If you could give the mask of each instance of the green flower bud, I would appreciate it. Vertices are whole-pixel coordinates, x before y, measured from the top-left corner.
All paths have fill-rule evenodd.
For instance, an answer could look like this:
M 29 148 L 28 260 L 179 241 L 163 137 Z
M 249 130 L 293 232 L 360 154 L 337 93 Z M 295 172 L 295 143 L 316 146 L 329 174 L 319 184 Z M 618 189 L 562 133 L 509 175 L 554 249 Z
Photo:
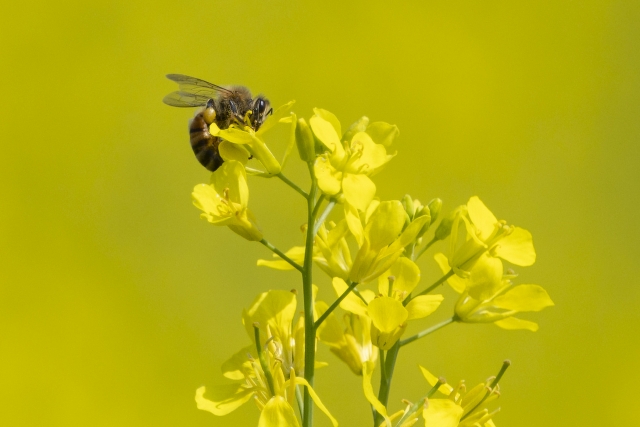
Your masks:
M 342 138 L 343 141 L 351 141 L 352 138 L 356 133 L 365 131 L 369 123 L 369 118 L 363 115 L 359 120 L 355 122 L 349 127 L 345 133 Z
M 439 198 L 435 198 L 429 202 L 428 206 L 430 210 L 431 218 L 431 224 L 433 224 L 437 219 L 441 211 L 442 205 L 442 200 Z
M 311 129 L 304 118 L 300 118 L 297 122 L 297 126 L 295 130 L 297 148 L 301 159 L 306 162 L 314 161 L 315 157 L 315 139 Z
M 450 235 L 454 219 L 455 219 L 457 212 L 456 210 L 452 211 L 452 212 L 442 219 L 438 227 L 435 232 L 435 238 L 438 240 L 443 240 Z
M 413 201 L 413 200 L 410 195 L 409 196 L 408 194 L 403 197 L 402 202 L 403 207 L 405 211 L 409 217 L 410 220 L 413 220 L 415 212 L 415 207 Z
M 426 216 L 430 217 L 431 219 L 431 215 L 430 210 L 428 206 L 423 206 L 417 213 L 416 211 L 415 218 Z M 427 231 L 432 223 L 432 222 L 430 218 L 421 229 L 418 234 L 417 237 L 419 238 L 423 236 Z

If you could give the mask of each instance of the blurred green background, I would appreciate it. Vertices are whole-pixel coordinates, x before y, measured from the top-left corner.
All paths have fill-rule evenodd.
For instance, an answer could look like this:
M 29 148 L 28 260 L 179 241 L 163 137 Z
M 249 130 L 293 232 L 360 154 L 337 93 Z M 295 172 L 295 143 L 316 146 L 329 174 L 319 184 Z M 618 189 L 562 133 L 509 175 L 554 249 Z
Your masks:
M 640 79 L 640 3 L 628 1 L 453 2 L 299 2 L 250 0 L 201 2 L 7 2 L 0 17 L 0 71 L 4 88 L 0 108 L 2 207 L 0 211 L 0 424 L 8 426 L 202 426 L 257 425 L 258 410 L 251 404 L 222 419 L 196 409 L 193 395 L 197 386 L 222 382 L 219 365 L 247 341 L 239 315 L 260 291 L 297 287 L 297 273 L 280 273 L 254 266 L 257 258 L 270 256 L 265 248 L 201 221 L 189 198 L 194 185 L 209 179 L 189 149 L 187 126 L 192 111 L 167 107 L 160 100 L 176 86 L 164 78 L 165 73 L 184 73 L 220 84 L 242 84 L 267 95 L 275 106 L 296 98 L 295 112 L 308 117 L 315 106 L 333 111 L 345 126 L 362 115 L 399 125 L 398 157 L 376 179 L 380 198 L 401 198 L 406 192 L 424 201 L 441 196 L 448 210 L 477 194 L 500 217 L 532 231 L 539 258 L 533 267 L 520 270 L 520 283 L 541 283 L 549 292 L 557 306 L 525 317 L 541 324 L 538 333 L 502 330 L 492 325 L 454 325 L 416 343 L 401 355 L 390 402 L 398 409 L 402 398 L 417 399 L 427 387 L 417 371 L 418 362 L 455 383 L 463 377 L 473 384 L 496 372 L 505 357 L 514 363 L 504 379 L 498 426 L 635 425 L 639 351 L 640 289 L 631 271 L 639 253 Z M 251 179 L 251 204 L 269 239 L 284 249 L 302 240 L 297 227 L 305 222 L 303 201 L 280 182 Z M 317 389 L 343 426 L 370 425 L 370 413 L 356 377 L 323 347 L 318 358 L 331 364 L 317 376 Z M 425 284 L 436 276 L 435 263 L 427 255 L 420 260 Z M 421 325 L 425 327 L 449 315 L 451 300 Z M 292 164 L 290 177 L 306 186 L 304 169 Z M 329 299 L 328 279 L 317 273 L 322 298 Z

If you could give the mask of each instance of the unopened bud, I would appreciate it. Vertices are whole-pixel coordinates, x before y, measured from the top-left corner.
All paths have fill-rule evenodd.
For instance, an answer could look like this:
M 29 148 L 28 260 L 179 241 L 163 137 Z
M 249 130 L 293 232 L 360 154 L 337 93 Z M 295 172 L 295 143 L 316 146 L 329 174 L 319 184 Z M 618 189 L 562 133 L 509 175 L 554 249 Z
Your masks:
M 451 232 L 452 226 L 456 215 L 456 211 L 454 211 L 442 219 L 435 232 L 435 238 L 438 240 L 443 240 L 449 236 Z
M 423 236 L 428 230 L 432 222 L 431 219 L 431 215 L 430 210 L 428 206 L 424 206 L 415 214 L 415 218 L 423 217 L 426 216 L 430 218 L 430 219 L 426 221 L 425 225 L 422 227 L 417 236 L 419 238 Z
M 304 118 L 300 118 L 297 122 L 297 125 L 295 130 L 296 142 L 301 161 L 310 162 L 315 159 L 315 139 L 311 129 Z
M 431 218 L 431 224 L 433 224 L 437 219 L 441 211 L 442 205 L 442 200 L 438 198 L 435 198 L 429 202 L 428 206 L 430 210 Z
M 352 124 L 347 130 L 343 136 L 342 141 L 350 141 L 356 133 L 365 131 L 369 123 L 369 117 L 363 116 Z
M 413 200 L 410 195 L 409 196 L 408 194 L 403 197 L 402 201 L 402 205 L 410 220 L 413 220 L 415 212 L 415 208 L 414 205 Z

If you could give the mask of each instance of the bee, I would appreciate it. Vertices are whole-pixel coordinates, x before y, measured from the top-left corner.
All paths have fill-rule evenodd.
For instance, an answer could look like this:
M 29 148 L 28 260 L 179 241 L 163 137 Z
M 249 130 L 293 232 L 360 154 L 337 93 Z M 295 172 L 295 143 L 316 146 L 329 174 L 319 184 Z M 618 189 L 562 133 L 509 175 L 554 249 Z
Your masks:
M 179 90 L 171 93 L 164 97 L 163 102 L 168 105 L 176 107 L 203 107 L 189 123 L 189 129 L 191 146 L 196 157 L 201 164 L 210 171 L 216 171 L 224 162 L 218 150 L 221 138 L 211 135 L 208 126 L 214 123 L 221 129 L 226 129 L 233 124 L 249 124 L 256 132 L 273 111 L 268 100 L 260 94 L 254 100 L 249 89 L 243 86 L 231 86 L 227 88 L 216 85 L 197 78 L 179 74 L 169 74 L 165 77 L 179 84 Z

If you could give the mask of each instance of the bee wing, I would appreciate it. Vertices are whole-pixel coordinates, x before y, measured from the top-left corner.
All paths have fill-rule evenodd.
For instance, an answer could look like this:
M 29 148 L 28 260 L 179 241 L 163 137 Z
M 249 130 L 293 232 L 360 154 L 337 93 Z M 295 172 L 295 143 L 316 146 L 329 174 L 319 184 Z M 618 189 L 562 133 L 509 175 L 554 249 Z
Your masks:
M 187 107 L 202 106 L 206 105 L 208 100 L 217 98 L 219 92 L 230 92 L 229 90 L 217 85 L 205 81 L 200 79 L 180 74 L 169 74 L 165 77 L 179 84 L 179 91 L 173 92 L 163 98 L 163 102 L 169 105 L 177 107 Z
M 176 107 L 192 107 L 205 106 L 210 99 L 213 99 L 217 96 L 210 94 L 206 95 L 189 93 L 187 92 L 177 91 L 171 93 L 167 95 L 163 98 L 163 102 L 168 105 Z

